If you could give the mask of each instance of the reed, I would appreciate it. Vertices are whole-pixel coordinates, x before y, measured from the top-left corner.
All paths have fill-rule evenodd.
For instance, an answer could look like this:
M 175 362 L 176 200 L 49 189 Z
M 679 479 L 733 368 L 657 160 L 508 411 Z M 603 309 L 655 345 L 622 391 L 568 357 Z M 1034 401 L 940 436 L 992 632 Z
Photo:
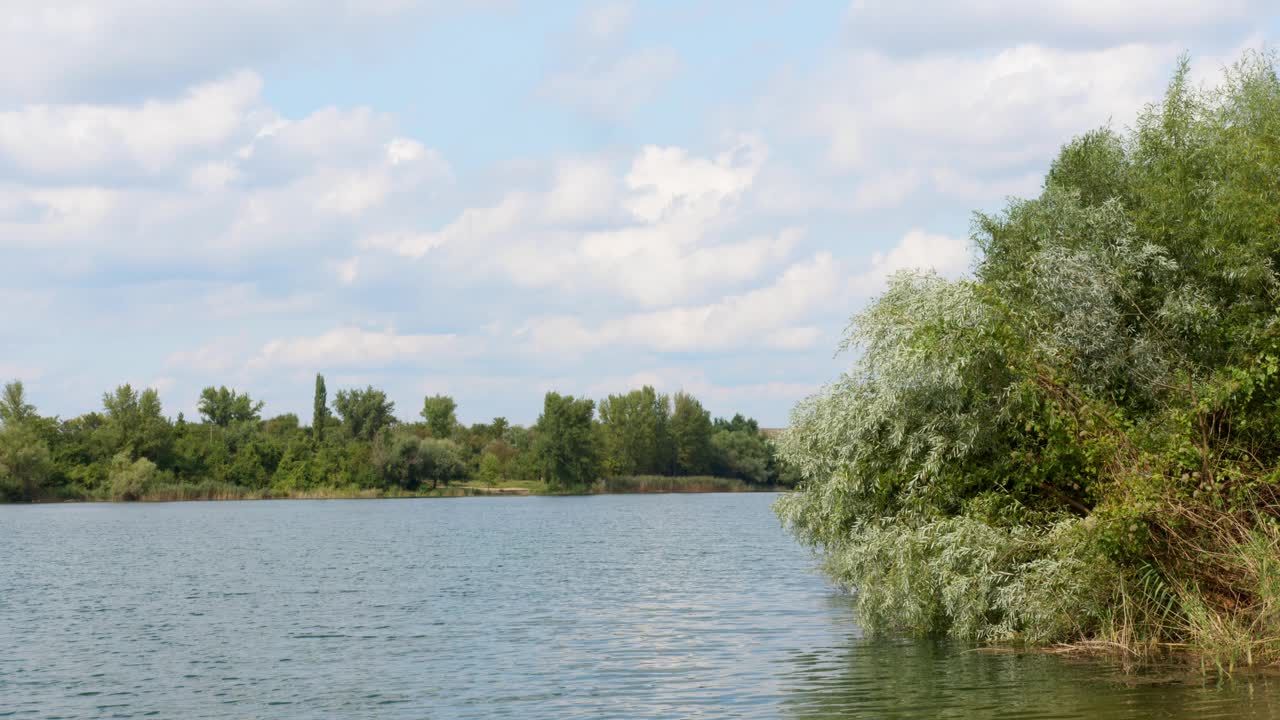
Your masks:
M 708 476 L 669 476 L 641 475 L 639 476 L 625 476 L 605 479 L 597 483 L 593 489 L 594 493 L 613 493 L 622 494 L 645 493 L 701 493 L 724 492 L 745 492 L 753 490 L 753 487 L 738 479 Z

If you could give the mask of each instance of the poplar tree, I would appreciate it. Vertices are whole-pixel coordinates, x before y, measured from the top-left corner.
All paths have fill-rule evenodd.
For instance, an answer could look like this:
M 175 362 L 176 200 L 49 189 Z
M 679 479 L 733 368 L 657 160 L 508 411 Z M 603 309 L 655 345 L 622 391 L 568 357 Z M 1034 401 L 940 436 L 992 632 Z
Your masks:
M 324 378 L 322 374 L 317 373 L 315 382 L 312 429 L 313 435 L 317 442 L 323 442 L 324 429 L 328 416 L 327 391 Z

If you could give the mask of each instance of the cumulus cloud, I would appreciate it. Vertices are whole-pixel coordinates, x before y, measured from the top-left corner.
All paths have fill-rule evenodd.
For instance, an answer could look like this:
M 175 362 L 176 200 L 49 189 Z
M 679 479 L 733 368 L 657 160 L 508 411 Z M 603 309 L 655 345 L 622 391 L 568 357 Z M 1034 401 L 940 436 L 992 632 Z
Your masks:
M 451 183 L 451 170 L 440 154 L 415 139 L 399 135 L 393 117 L 364 108 L 323 108 L 296 120 L 279 114 L 264 101 L 260 79 L 252 73 L 241 73 L 192 89 L 173 99 L 110 106 L 41 105 L 0 113 L 0 167 L 8 167 L 7 182 L 0 185 L 0 247 L 15 246 L 65 254 L 70 247 L 94 250 L 83 262 L 110 263 L 128 261 L 162 264 L 176 260 L 224 263 L 274 255 L 301 245 L 349 244 L 357 236 L 376 232 L 380 218 L 421 208 L 436 188 Z
M 904 235 L 896 245 L 886 252 L 877 252 L 870 258 L 870 268 L 852 280 L 852 286 L 857 293 L 865 296 L 875 294 L 883 289 L 889 276 L 901 270 L 918 270 L 933 271 L 944 276 L 956 276 L 966 270 L 972 261 L 968 241 L 914 229 Z
M 258 102 L 262 81 L 252 72 L 242 72 L 220 80 L 196 86 L 177 99 L 146 102 L 132 106 L 64 105 L 33 105 L 0 113 L 0 164 L 10 165 L 16 172 L 42 179 L 96 179 L 156 174 L 172 170 L 175 165 L 219 151 L 251 131 L 250 118 Z
M 976 168 L 998 169 L 1045 157 L 1070 135 L 1105 123 L 1114 116 L 1129 117 L 1158 93 L 1177 50 L 1167 47 L 1128 45 L 1093 51 L 1064 51 L 1029 44 L 978 57 L 921 56 L 898 60 L 874 52 L 856 51 L 840 56 L 821 82 L 827 97 L 815 119 L 814 130 L 827 136 L 834 165 L 855 168 L 872 161 L 891 164 L 893 158 L 963 161 Z M 851 142 L 846 135 L 858 136 L 857 145 L 875 148 L 875 155 L 863 153 L 851 158 L 841 148 Z
M 1042 44 L 1020 43 L 962 53 L 931 52 L 898 56 L 861 43 L 832 50 L 815 70 L 802 75 L 781 74 L 760 104 L 760 122 L 775 135 L 801 141 L 816 149 L 815 168 L 832 183 L 850 188 L 840 200 L 848 212 L 868 212 L 898 208 L 924 190 L 939 198 L 982 204 L 1002 201 L 1006 194 L 1036 190 L 1026 178 L 1042 176 L 1044 163 L 1072 136 L 1106 124 L 1129 122 L 1145 104 L 1158 98 L 1180 49 L 1174 44 L 1134 43 L 1090 48 L 1057 48 Z M 806 195 L 791 192 L 780 199 L 824 200 L 810 192 Z
M 447 359 L 451 360 L 475 352 L 477 348 L 475 340 L 452 334 L 398 334 L 394 330 L 372 331 L 345 325 L 315 336 L 302 336 L 273 340 L 264 345 L 255 357 L 250 360 L 249 367 L 256 369 L 271 367 L 319 368 L 336 367 L 375 367 L 406 363 L 423 365 Z
M 541 98 L 528 133 L 496 145 L 481 131 L 462 140 L 415 110 L 403 116 L 360 104 L 283 111 L 262 78 L 295 78 L 310 52 L 343 55 L 375 36 L 380 47 L 397 48 L 398 32 L 418 32 L 444 5 L 433 0 L 234 0 L 167 5 L 138 0 L 54 0 L 10 9 L 0 20 L 0 250 L 0 305 L 21 310 L 0 315 L 21 353 L 5 361 L 12 373 L 82 354 L 82 341 L 104 348 L 102 362 L 74 377 L 47 369 L 65 397 L 58 410 L 83 411 L 86 398 L 124 377 L 159 378 L 192 398 L 201 382 L 236 382 L 269 400 L 310 402 L 311 372 L 326 369 L 332 382 L 373 383 L 411 398 L 425 384 L 467 392 L 466 403 L 517 416 L 547 388 L 601 394 L 648 382 L 668 391 L 684 388 L 729 411 L 756 404 L 776 420 L 826 372 L 838 327 L 897 270 L 922 266 L 953 277 L 971 262 L 962 233 L 970 209 L 1037 192 L 1047 162 L 1069 136 L 1107 122 L 1123 126 L 1144 102 L 1158 97 L 1190 32 L 1200 77 L 1232 58 L 1267 7 L 1259 0 L 1080 3 L 1002 0 L 894 2 L 859 0 L 825 18 L 847 30 L 818 50 L 760 49 L 766 61 L 712 66 L 680 45 L 687 32 L 656 39 L 639 35 L 695 16 L 625 1 L 592 4 L 527 65 L 546 74 L 515 74 L 508 92 Z M 684 69 L 736 73 L 680 112 L 684 128 L 641 126 L 673 77 Z M 471 83 L 428 87 L 435 108 L 466 108 Z M 375 53 L 359 58 L 401 80 L 416 71 Z M 498 146 L 509 162 L 488 166 L 485 153 Z M 446 130 L 439 138 L 416 135 L 414 124 Z M 872 254 L 878 238 L 898 238 L 896 245 Z M 458 174 L 434 147 L 446 141 Z M 565 142 L 536 144 L 543 129 Z M 42 305 L 24 296 L 35 291 L 55 299 Z M 51 351 L 50 326 L 67 339 Z M 733 36 L 725 45 L 746 48 L 751 38 Z M 346 97 L 359 97 L 361 88 L 333 86 Z M 715 358 L 714 380 L 698 367 Z M 288 95 L 292 109 L 311 91 Z
M 436 0 L 276 0 L 193 0 L 176 4 L 143 0 L 44 0 L 32 3 L 7 3 L 0 24 L 0 95 L 12 101 L 87 100 L 93 102 L 135 100 L 205 82 L 231 68 L 245 67 L 280 57 L 285 52 L 332 51 L 335 46 L 359 46 L 400 27 L 442 16 L 452 5 Z M 499 2 L 467 3 L 472 10 Z
M 753 280 L 786 259 L 804 232 L 798 225 L 745 235 L 738 225 L 744 218 L 741 205 L 769 153 L 758 137 L 741 136 L 716 155 L 701 157 L 677 147 L 646 146 L 638 151 L 622 176 L 599 160 L 578 159 L 559 163 L 547 190 L 512 190 L 493 206 L 467 209 L 438 232 L 405 231 L 365 237 L 357 244 L 360 250 L 387 252 L 415 260 L 424 257 L 482 278 L 496 275 L 520 287 L 606 293 L 648 306 L 676 304 L 703 293 Z
M 815 328 L 796 325 L 818 306 L 840 295 L 842 270 L 830 254 L 820 253 L 810 260 L 792 265 L 773 284 L 706 304 L 624 315 L 590 327 L 576 316 L 551 316 L 532 319 L 516 333 L 530 351 L 542 353 L 578 353 L 605 347 L 635 347 L 662 352 L 704 352 L 740 348 L 798 349 L 810 346 L 820 334 Z

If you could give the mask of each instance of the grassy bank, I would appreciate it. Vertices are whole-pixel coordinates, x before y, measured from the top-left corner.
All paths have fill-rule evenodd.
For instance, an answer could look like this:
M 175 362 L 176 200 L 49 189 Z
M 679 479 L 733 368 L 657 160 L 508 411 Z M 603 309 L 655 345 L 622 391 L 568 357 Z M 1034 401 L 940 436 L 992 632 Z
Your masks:
M 165 502 L 278 499 L 352 499 L 474 497 L 553 495 L 671 493 L 748 492 L 760 489 L 736 479 L 705 476 L 689 477 L 657 476 L 628 476 L 600 480 L 586 489 L 555 489 L 540 481 L 511 481 L 488 485 L 453 485 L 416 491 L 348 486 L 317 487 L 304 489 L 247 488 L 233 484 L 210 481 L 199 483 L 166 483 L 147 486 L 140 492 L 124 498 L 107 494 L 64 495 L 48 498 L 48 502 Z

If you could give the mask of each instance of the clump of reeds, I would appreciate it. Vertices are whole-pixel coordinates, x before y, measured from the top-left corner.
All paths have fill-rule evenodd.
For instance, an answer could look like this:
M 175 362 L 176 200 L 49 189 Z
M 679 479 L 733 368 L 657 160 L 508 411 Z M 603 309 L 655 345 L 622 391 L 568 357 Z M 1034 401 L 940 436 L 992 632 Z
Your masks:
M 721 492 L 741 492 L 754 489 L 739 479 L 708 476 L 672 476 L 638 475 L 607 478 L 596 486 L 596 492 L 605 493 L 694 493 Z

